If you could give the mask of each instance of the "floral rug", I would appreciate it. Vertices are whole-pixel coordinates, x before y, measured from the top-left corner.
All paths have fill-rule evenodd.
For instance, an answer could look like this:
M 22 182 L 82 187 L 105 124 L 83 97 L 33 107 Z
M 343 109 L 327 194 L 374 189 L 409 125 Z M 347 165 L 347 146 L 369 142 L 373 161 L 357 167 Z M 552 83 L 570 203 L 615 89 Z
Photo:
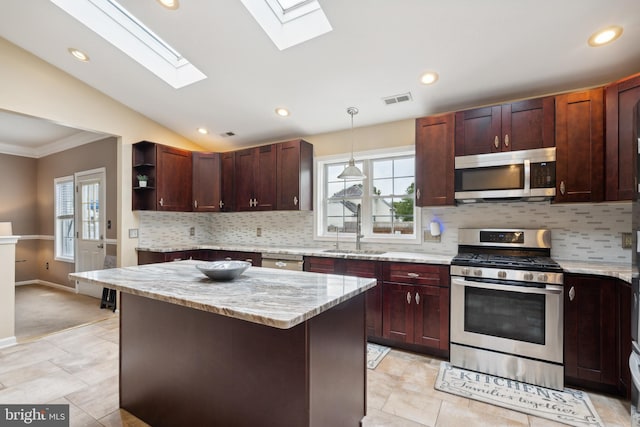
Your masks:
M 435 384 L 437 390 L 476 400 L 539 417 L 574 426 L 604 426 L 589 398 L 585 392 L 566 388 L 562 391 L 555 390 L 490 375 L 475 372 L 453 367 L 447 362 L 441 362 L 439 373 Z
M 375 369 L 376 367 L 382 360 L 391 349 L 388 347 L 372 343 L 367 343 L 367 368 L 371 369 Z

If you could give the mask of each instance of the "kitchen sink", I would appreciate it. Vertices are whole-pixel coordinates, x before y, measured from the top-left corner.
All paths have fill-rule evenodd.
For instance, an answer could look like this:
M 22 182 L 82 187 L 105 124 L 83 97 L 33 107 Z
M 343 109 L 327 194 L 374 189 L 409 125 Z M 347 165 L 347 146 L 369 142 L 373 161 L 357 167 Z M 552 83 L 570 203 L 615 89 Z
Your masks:
M 326 253 L 347 254 L 354 254 L 375 255 L 380 255 L 386 253 L 385 251 L 373 250 L 357 250 L 337 249 L 328 249 L 326 250 L 322 251 Z

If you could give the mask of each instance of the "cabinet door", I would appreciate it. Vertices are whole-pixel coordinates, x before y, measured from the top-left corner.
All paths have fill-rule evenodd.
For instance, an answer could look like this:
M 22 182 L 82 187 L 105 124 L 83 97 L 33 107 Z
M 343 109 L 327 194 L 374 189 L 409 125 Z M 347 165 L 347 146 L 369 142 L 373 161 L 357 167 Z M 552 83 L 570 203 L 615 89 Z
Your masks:
M 281 210 L 312 210 L 313 191 L 312 187 L 313 173 L 313 150 L 312 145 L 305 141 L 301 140 L 295 140 L 277 144 L 277 181 L 276 185 L 277 199 L 276 209 Z
M 541 98 L 526 100 L 509 104 L 502 105 L 502 132 L 500 136 L 503 151 L 535 149 L 555 146 L 554 123 L 555 125 L 555 108 L 554 97 Z
M 316 272 L 321 273 L 332 274 L 336 272 L 336 259 L 332 258 L 318 257 L 304 257 L 304 271 L 311 272 Z
M 157 168 L 156 172 L 157 186 L 157 210 L 168 211 L 180 211 L 184 212 L 191 211 L 192 191 L 192 159 L 191 152 L 157 144 Z
M 606 87 L 606 200 L 635 200 L 637 191 L 637 139 L 640 135 L 640 74 L 635 75 Z
M 414 324 L 414 343 L 441 350 L 449 350 L 449 288 L 430 286 L 416 286 L 414 294 L 415 309 Z
M 227 152 L 225 153 L 221 153 L 221 172 L 220 176 L 221 180 L 221 197 L 217 204 L 222 212 L 231 212 L 235 211 L 235 152 Z
M 193 169 L 192 192 L 193 202 L 192 206 L 194 211 L 205 212 L 213 212 L 221 210 L 219 204 L 221 198 L 221 181 L 220 177 L 221 171 L 220 154 L 216 153 L 208 153 L 192 152 Z
M 377 286 L 367 291 L 366 296 L 366 314 L 367 336 L 378 337 L 382 337 L 382 288 L 381 281 L 378 281 Z M 380 279 L 379 263 L 375 261 L 359 260 L 343 260 L 343 274 L 350 276 L 354 276 Z
M 565 316 L 565 377 L 570 378 L 601 384 L 617 385 L 618 379 L 618 365 L 616 345 L 616 320 L 617 314 L 615 281 L 603 278 L 574 275 L 566 275 L 565 280 L 565 292 L 564 296 Z
M 235 152 L 235 167 L 234 171 L 235 183 L 235 207 L 237 211 L 247 211 L 253 209 L 254 190 L 253 185 L 257 165 L 255 149 L 248 149 Z
M 601 87 L 593 90 L 560 95 L 556 97 L 556 179 L 557 185 L 555 202 L 597 202 L 603 200 L 603 91 Z
M 394 283 L 383 283 L 383 337 L 389 339 L 405 343 L 413 343 L 413 328 L 414 324 L 413 320 L 414 316 L 413 300 L 414 288 L 413 286 Z
M 254 179 L 254 199 L 255 197 L 254 209 L 261 210 L 274 210 L 276 206 L 276 150 L 276 145 L 271 145 L 261 146 L 256 148 L 256 164 L 257 170 Z
M 501 133 L 501 106 L 495 106 L 469 110 L 455 113 L 455 156 L 482 154 L 500 151 L 502 150 Z
M 616 285 L 618 293 L 618 318 L 617 322 L 619 326 L 619 358 L 619 375 L 619 389 L 620 393 L 628 398 L 631 396 L 631 377 L 628 360 L 632 350 L 631 321 L 632 293 L 632 289 L 630 284 L 621 281 L 617 281 Z
M 416 187 L 416 206 L 442 206 L 455 204 L 454 197 L 454 147 L 455 115 L 452 113 L 445 115 L 416 119 L 416 135 L 415 139 L 416 149 L 415 165 Z

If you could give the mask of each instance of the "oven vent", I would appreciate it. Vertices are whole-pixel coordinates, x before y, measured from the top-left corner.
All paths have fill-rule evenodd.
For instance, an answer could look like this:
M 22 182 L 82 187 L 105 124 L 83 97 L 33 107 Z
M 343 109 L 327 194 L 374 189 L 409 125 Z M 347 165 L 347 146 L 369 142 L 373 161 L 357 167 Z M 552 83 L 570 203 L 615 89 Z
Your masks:
M 388 97 L 382 98 L 383 102 L 387 105 L 391 105 L 403 102 L 411 101 L 412 99 L 411 92 L 406 93 L 392 96 Z

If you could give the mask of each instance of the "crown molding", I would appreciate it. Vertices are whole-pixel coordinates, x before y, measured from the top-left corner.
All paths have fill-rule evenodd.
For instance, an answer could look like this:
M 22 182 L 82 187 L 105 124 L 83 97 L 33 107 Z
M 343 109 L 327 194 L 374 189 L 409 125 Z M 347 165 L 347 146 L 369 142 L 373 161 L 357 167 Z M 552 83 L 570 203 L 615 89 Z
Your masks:
M 4 143 L 0 142 L 0 153 L 25 157 L 36 158 L 40 158 L 83 145 L 103 139 L 108 137 L 109 135 L 91 132 L 81 131 L 80 132 L 38 147 L 26 147 L 13 144 Z

